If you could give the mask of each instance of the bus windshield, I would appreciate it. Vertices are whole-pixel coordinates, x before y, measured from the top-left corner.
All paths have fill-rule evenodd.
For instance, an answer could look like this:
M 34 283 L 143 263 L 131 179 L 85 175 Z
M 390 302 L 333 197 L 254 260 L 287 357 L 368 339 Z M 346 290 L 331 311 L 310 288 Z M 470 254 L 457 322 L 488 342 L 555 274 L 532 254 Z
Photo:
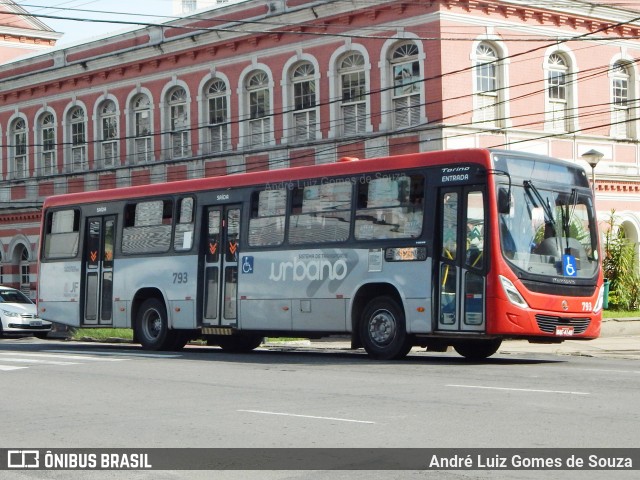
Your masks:
M 580 278 L 592 278 L 596 275 L 598 267 L 598 251 L 595 218 L 589 213 L 593 211 L 590 197 L 574 188 L 568 191 L 550 189 L 541 182 L 526 180 L 521 184 L 511 186 L 510 213 L 500 214 L 500 224 L 501 246 L 503 254 L 511 264 L 529 274 L 549 276 L 570 276 Z

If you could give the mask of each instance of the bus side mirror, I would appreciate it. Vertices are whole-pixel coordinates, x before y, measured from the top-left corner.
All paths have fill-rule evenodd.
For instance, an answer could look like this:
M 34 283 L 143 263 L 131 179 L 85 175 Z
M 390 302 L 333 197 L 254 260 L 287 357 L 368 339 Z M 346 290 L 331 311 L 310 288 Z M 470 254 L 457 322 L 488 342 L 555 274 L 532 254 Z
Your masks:
M 509 214 L 511 209 L 511 194 L 510 189 L 504 188 L 499 188 L 498 193 L 498 213 L 503 214 Z

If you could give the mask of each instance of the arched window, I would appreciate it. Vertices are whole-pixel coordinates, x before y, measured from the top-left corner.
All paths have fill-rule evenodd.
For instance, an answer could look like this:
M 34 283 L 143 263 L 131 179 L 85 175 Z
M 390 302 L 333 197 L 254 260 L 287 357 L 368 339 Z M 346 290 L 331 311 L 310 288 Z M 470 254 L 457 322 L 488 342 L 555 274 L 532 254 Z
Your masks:
M 316 105 L 316 91 L 315 70 L 313 64 L 306 62 L 298 65 L 293 71 L 290 79 L 293 90 L 293 130 L 290 134 L 294 142 L 303 142 L 316 139 L 317 112 Z
M 169 116 L 170 134 L 170 146 L 171 158 L 184 158 L 190 156 L 190 148 L 189 135 L 190 137 L 187 97 L 187 91 L 183 88 L 179 87 L 169 91 L 169 108 L 168 112 Z
M 229 116 L 227 95 L 228 93 L 226 83 L 222 80 L 216 77 L 209 85 L 206 93 L 208 114 L 209 148 L 210 152 L 220 152 L 228 149 L 229 127 L 228 120 Z
M 41 146 L 39 164 L 40 169 L 39 174 L 42 175 L 52 175 L 56 173 L 56 140 L 55 119 L 52 113 L 46 113 L 40 117 L 39 130 L 40 137 L 39 142 Z
M 69 111 L 68 115 L 69 135 L 69 139 L 71 146 L 71 159 L 69 169 L 72 172 L 80 172 L 87 169 L 87 155 L 86 132 L 86 120 L 85 113 L 82 107 L 76 106 Z
M 18 118 L 12 123 L 11 130 L 11 137 L 13 156 L 13 163 L 12 167 L 13 173 L 12 177 L 17 179 L 29 177 L 27 150 L 27 134 L 26 123 L 24 119 Z
M 413 43 L 406 43 L 400 45 L 393 50 L 390 61 L 393 78 L 393 97 L 394 123 L 393 127 L 397 129 L 419 124 L 420 120 L 420 71 L 418 57 L 419 51 L 417 46 Z
M 354 135 L 366 132 L 366 80 L 364 67 L 365 67 L 364 57 L 360 53 L 354 52 L 350 52 L 340 61 L 339 70 L 340 94 L 341 98 L 340 109 L 344 135 Z
M 117 164 L 118 152 L 118 121 L 116 105 L 113 101 L 107 99 L 102 105 L 99 112 L 100 118 L 100 123 L 101 147 L 99 160 L 104 168 L 112 167 Z
M 554 53 L 549 56 L 547 63 L 547 97 L 548 101 L 547 110 L 551 130 L 564 132 L 569 130 L 569 116 L 571 111 L 567 87 L 569 70 L 567 61 L 564 56 L 559 53 Z
M 132 101 L 132 119 L 134 142 L 134 163 L 145 163 L 153 160 L 152 133 L 151 110 L 151 103 L 149 97 L 144 94 L 137 94 Z
M 249 117 L 249 145 L 252 147 L 268 144 L 271 133 L 270 100 L 269 81 L 267 74 L 262 71 L 257 71 L 249 76 L 246 82 L 246 88 L 248 95 Z
M 611 135 L 616 137 L 627 138 L 631 137 L 631 119 L 629 99 L 630 97 L 630 75 L 628 65 L 624 62 L 617 62 L 613 65 L 612 72 L 612 104 Z
M 500 101 L 498 71 L 498 56 L 493 46 L 485 42 L 477 46 L 475 54 L 475 89 L 474 122 L 482 123 L 486 126 L 496 126 L 500 120 Z

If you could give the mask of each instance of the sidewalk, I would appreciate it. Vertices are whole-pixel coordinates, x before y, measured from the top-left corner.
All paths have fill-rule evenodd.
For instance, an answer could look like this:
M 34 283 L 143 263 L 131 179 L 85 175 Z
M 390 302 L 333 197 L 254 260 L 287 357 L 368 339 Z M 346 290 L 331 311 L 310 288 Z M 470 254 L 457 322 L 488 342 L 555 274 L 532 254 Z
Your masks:
M 505 340 L 497 353 L 510 354 L 535 353 L 596 357 L 640 360 L 640 318 L 626 318 L 624 319 L 607 319 L 603 321 L 600 338 L 592 340 L 567 340 L 559 344 L 533 344 L 523 340 Z M 268 347 L 299 348 L 310 348 L 340 350 L 350 350 L 350 343 L 347 337 L 332 338 L 308 341 L 273 343 L 266 343 Z M 416 347 L 416 351 L 425 351 L 422 349 Z
M 533 344 L 522 341 L 504 341 L 500 349 L 499 353 L 549 353 L 553 354 L 635 359 L 640 360 L 640 318 L 627 318 L 623 319 L 607 319 L 603 320 L 600 337 L 596 339 L 587 341 L 567 340 L 560 344 Z

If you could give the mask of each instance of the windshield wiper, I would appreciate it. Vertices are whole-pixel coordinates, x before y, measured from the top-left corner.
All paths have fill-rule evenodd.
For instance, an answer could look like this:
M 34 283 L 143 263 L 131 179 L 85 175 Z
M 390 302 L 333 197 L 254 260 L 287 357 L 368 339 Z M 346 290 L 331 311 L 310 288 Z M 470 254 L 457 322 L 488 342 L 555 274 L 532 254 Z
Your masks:
M 571 190 L 571 194 L 566 203 L 560 209 L 562 217 L 562 221 L 563 233 L 566 239 L 566 250 L 568 253 L 570 248 L 569 243 L 569 239 L 571 236 L 570 228 L 571 220 L 574 214 L 578 199 L 577 191 L 575 188 Z M 568 211 L 571 204 L 571 212 Z
M 551 226 L 552 232 L 552 236 L 556 236 L 555 221 L 552 208 L 548 201 L 545 204 L 545 201 L 540 193 L 533 183 L 529 180 L 525 180 L 523 184 L 528 193 L 530 190 L 538 201 L 540 206 L 543 210 L 545 215 L 545 223 Z

